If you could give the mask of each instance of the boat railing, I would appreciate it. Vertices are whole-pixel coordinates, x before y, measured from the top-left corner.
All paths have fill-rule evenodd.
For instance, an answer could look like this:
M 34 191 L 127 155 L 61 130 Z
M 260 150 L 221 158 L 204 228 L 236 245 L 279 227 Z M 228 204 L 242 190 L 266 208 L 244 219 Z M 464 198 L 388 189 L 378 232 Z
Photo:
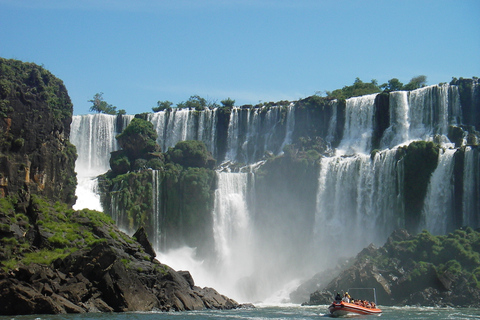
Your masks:
M 351 292 L 353 290 L 373 290 L 374 298 L 374 302 L 376 306 L 377 304 L 377 299 L 376 292 L 376 288 L 350 288 L 349 287 L 348 292 Z

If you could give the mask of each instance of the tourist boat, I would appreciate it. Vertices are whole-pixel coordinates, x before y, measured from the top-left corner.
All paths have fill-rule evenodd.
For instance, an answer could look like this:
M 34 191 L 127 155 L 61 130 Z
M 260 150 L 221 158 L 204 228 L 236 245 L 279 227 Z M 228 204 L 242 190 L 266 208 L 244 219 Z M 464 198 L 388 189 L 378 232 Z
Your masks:
M 351 314 L 370 315 L 380 315 L 383 311 L 377 307 L 376 291 L 375 288 L 349 288 L 348 292 L 349 291 L 354 290 L 373 290 L 374 303 L 374 307 L 367 307 L 356 303 L 352 303 L 341 300 L 338 292 L 336 300 L 327 308 L 332 316 L 343 316 Z
M 382 313 L 382 310 L 378 308 L 371 308 L 365 307 L 355 304 L 342 301 L 334 301 L 329 307 L 328 309 L 331 315 L 336 316 L 342 316 L 350 314 L 371 315 L 378 315 Z

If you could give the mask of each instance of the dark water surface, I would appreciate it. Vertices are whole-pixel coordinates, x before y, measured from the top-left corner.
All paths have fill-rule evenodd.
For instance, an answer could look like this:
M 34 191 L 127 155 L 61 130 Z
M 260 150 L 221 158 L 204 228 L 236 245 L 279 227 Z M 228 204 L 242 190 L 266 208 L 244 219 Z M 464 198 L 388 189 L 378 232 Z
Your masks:
M 299 319 L 327 319 L 331 317 L 326 314 L 326 306 L 314 307 L 304 307 L 297 305 L 282 305 L 278 306 L 258 306 L 254 309 L 249 309 L 222 311 L 207 310 L 203 311 L 158 313 L 157 312 L 139 313 L 109 313 L 101 314 L 97 313 L 83 314 L 53 315 L 8 316 L 0 316 L 0 320 L 14 319 L 17 320 L 40 320 L 49 319 L 56 320 L 65 319 L 69 320 L 74 319 L 90 320 L 97 319 L 107 320 L 120 319 L 138 320 L 171 319 L 178 320 L 201 319 L 209 320 L 214 319 L 252 319 L 261 320 L 276 319 L 280 320 Z M 383 320 L 404 319 L 408 319 L 412 320 L 419 319 L 480 319 L 480 309 L 474 308 L 438 308 L 416 307 L 382 307 L 383 313 L 379 316 L 349 316 L 344 318 L 353 319 L 375 319 L 379 317 Z

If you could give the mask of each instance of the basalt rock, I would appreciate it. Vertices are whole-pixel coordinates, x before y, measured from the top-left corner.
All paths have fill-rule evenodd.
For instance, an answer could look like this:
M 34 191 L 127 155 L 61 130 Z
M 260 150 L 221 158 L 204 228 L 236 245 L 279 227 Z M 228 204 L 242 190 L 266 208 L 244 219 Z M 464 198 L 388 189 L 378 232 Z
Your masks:
M 92 247 L 79 250 L 62 259 L 57 259 L 50 267 L 33 263 L 28 266 L 22 265 L 8 272 L 0 271 L 0 315 L 105 312 L 147 311 L 155 310 L 168 311 L 200 310 L 205 309 L 229 309 L 242 307 L 238 303 L 210 288 L 202 288 L 195 286 L 193 278 L 187 270 L 177 272 L 168 266 L 152 259 L 138 242 L 116 241 L 104 234 L 105 240 Z M 96 231 L 100 234 L 108 229 L 100 228 Z M 112 226 L 108 232 L 112 234 Z
M 336 292 L 346 291 L 350 288 L 376 288 L 377 301 L 379 305 L 401 305 L 480 307 L 480 290 L 474 273 L 480 266 L 473 250 L 471 255 L 467 252 L 459 253 L 457 249 L 452 250 L 458 241 L 472 241 L 462 244 L 466 247 L 478 246 L 479 233 L 468 228 L 464 230 L 460 230 L 443 237 L 436 237 L 424 232 L 416 236 L 412 236 L 405 230 L 397 230 L 388 239 L 385 245 L 380 248 L 370 245 L 357 255 L 353 264 L 345 268 L 328 284 L 310 295 L 309 305 L 330 304 Z M 354 291 L 350 293 L 353 298 L 370 300 L 374 297 L 371 292 Z
M 28 204 L 30 194 L 36 194 L 73 205 L 75 198 L 76 176 L 74 170 L 76 155 L 75 147 L 69 143 L 70 125 L 72 117 L 73 107 L 63 82 L 41 67 L 32 63 L 24 63 L 20 61 L 0 58 L 0 197 L 13 196 L 18 198 L 17 207 L 25 209 Z

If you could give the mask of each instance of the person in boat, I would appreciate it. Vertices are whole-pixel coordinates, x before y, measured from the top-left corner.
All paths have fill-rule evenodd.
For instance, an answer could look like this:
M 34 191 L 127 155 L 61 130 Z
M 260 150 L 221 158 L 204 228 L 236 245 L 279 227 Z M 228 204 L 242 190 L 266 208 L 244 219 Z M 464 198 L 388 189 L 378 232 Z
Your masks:
M 337 292 L 337 293 L 335 297 L 335 301 L 339 301 L 338 302 L 342 300 L 342 299 L 341 295 Z
M 347 291 L 344 295 L 344 296 L 342 300 L 343 301 L 349 303 L 350 301 L 350 296 Z

